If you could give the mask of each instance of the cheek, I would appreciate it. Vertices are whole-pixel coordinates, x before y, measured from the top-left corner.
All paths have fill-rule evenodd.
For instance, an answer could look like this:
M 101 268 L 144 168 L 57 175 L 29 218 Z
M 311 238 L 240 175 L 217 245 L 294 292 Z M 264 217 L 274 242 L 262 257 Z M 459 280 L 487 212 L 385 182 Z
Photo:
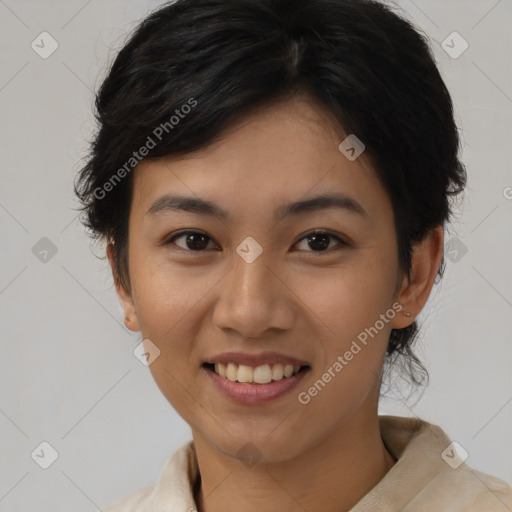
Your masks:
M 218 280 L 218 276 L 212 272 L 205 272 L 198 267 L 191 266 L 187 267 L 178 265 L 169 261 L 162 261 L 163 257 L 142 256 L 133 260 L 132 279 L 138 318 L 142 333 L 149 337 L 152 335 L 158 338 L 164 337 L 165 341 L 177 331 L 184 318 L 194 314 L 194 310 L 198 307 Z
M 294 284 L 292 288 L 318 320 L 327 328 L 326 333 L 345 341 L 349 338 L 355 336 L 364 328 L 374 324 L 380 314 L 385 313 L 390 306 L 396 275 L 392 256 L 376 255 L 374 250 L 360 251 L 353 259 L 342 266 L 325 268 L 320 271 L 308 272 L 303 273 L 299 279 L 290 278 Z
M 134 260 L 132 281 L 138 320 L 142 338 L 151 340 L 160 350 L 160 354 L 149 367 L 154 380 L 162 393 L 177 412 L 188 421 L 193 422 L 194 414 L 201 414 L 191 397 L 196 393 L 191 393 L 191 386 L 196 376 L 193 369 L 198 366 L 195 350 L 196 333 L 200 328 L 197 316 L 203 314 L 202 306 L 208 292 L 214 285 L 216 281 L 213 277 L 202 276 L 192 269 L 180 269 L 175 265 L 156 263 L 152 264 L 150 258 L 142 259 L 144 266 L 137 266 L 138 261 Z
M 314 313 L 311 317 L 318 326 L 317 338 L 321 348 L 319 352 L 319 366 L 316 371 L 316 378 L 322 379 L 323 373 L 329 382 L 321 392 L 322 397 L 317 401 L 318 413 L 322 412 L 322 404 L 335 403 L 346 404 L 340 409 L 355 407 L 369 392 L 381 370 L 391 328 L 391 322 L 394 311 L 390 312 L 395 275 L 394 265 L 395 261 L 391 255 L 369 251 L 358 254 L 358 258 L 351 264 L 325 272 L 302 277 L 300 288 L 301 297 L 308 297 L 304 301 L 310 311 Z M 384 321 L 380 315 L 387 315 Z

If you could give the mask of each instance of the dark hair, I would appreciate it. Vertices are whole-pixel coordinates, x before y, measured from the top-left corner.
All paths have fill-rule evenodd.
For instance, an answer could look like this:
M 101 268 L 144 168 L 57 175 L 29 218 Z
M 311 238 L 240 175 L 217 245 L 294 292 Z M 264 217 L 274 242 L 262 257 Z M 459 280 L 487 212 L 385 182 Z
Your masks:
M 365 144 L 365 152 L 390 197 L 394 211 L 399 265 L 403 275 L 410 276 L 412 246 L 423 239 L 431 229 L 451 219 L 450 197 L 463 191 L 466 183 L 465 167 L 458 158 L 459 140 L 451 98 L 437 68 L 426 37 L 403 16 L 374 0 L 179 0 L 159 8 L 144 19 L 116 57 L 96 97 L 96 118 L 99 125 L 88 158 L 75 181 L 75 191 L 87 216 L 82 220 L 94 239 L 114 240 L 115 282 L 131 290 L 127 257 L 129 208 L 131 203 L 132 169 L 138 162 L 133 152 L 156 141 L 147 158 L 190 153 L 216 141 L 227 127 L 257 109 L 301 94 L 331 110 L 345 132 L 355 134 Z M 408 327 L 391 331 L 386 357 L 386 363 L 406 362 L 412 382 L 420 385 L 429 374 L 410 348 L 419 330 L 416 321 Z M 436 278 L 444 275 L 444 255 Z

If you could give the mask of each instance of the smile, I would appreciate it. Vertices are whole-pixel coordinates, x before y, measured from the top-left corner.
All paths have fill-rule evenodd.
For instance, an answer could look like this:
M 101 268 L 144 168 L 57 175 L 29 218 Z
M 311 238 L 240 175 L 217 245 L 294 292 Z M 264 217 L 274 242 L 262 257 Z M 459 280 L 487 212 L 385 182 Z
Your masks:
M 269 365 L 267 364 L 255 367 L 230 363 L 217 363 L 213 364 L 203 363 L 202 368 L 216 389 L 233 401 L 241 404 L 250 405 L 262 404 L 286 395 L 308 374 L 310 366 L 301 366 L 283 365 L 279 363 Z M 238 381 L 239 375 L 243 382 Z M 220 372 L 225 373 L 224 377 Z
M 297 374 L 301 369 L 305 369 L 307 366 L 293 365 L 290 364 L 284 365 L 280 363 L 266 364 L 255 367 L 230 362 L 226 363 L 206 364 L 207 367 L 218 375 L 233 382 L 260 384 L 266 384 L 275 381 L 279 381 Z

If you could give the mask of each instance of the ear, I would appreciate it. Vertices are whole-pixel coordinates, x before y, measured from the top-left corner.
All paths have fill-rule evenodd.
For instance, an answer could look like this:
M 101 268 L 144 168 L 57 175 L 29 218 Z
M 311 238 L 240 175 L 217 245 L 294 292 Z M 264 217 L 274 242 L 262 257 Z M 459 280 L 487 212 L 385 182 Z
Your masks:
M 124 312 L 124 323 L 127 328 L 135 332 L 140 330 L 136 312 L 131 294 L 121 283 L 118 275 L 114 257 L 114 241 L 110 241 L 107 246 L 107 254 L 116 288 L 117 295 Z
M 413 247 L 411 276 L 409 281 L 405 275 L 402 285 L 402 287 L 396 299 L 403 307 L 399 314 L 395 316 L 391 323 L 393 328 L 398 329 L 406 327 L 411 324 L 424 307 L 431 292 L 442 257 L 444 244 L 444 234 L 442 225 L 438 225 L 430 231 L 424 239 Z M 410 313 L 410 316 L 404 315 L 404 311 Z

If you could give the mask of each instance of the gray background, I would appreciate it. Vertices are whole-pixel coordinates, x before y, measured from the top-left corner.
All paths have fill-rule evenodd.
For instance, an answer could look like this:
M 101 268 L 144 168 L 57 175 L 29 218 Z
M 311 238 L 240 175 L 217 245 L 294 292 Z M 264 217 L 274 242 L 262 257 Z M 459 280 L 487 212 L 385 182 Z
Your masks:
M 125 328 L 107 262 L 94 257 L 103 254 L 102 248 L 91 244 L 78 221 L 71 186 L 93 130 L 92 96 L 116 51 L 141 18 L 162 2 L 145 0 L 85 0 L 59 1 L 0 0 L 0 60 L 1 155 L 0 222 L 1 227 L 0 292 L 1 331 L 0 404 L 0 511 L 96 510 L 156 480 L 166 458 L 191 435 L 189 428 L 161 395 L 148 370 L 132 353 L 142 339 Z M 436 286 L 420 318 L 425 324 L 416 351 L 431 373 L 431 385 L 417 404 L 404 404 L 399 391 L 382 401 L 380 413 L 417 416 L 439 425 L 468 452 L 470 466 L 512 481 L 512 384 L 511 380 L 512 278 L 512 228 L 511 113 L 512 101 L 511 42 L 512 0 L 405 0 L 398 2 L 412 21 L 429 35 L 438 64 L 454 100 L 457 122 L 462 131 L 463 157 L 469 176 L 468 188 L 456 221 L 445 236 L 450 253 L 444 282 Z M 45 60 L 30 47 L 44 30 L 50 33 L 60 46 Z M 42 469 L 30 456 L 46 440 L 59 454 L 49 469 Z M 470 45 L 457 59 L 449 56 L 442 47 L 443 41 L 456 30 Z

